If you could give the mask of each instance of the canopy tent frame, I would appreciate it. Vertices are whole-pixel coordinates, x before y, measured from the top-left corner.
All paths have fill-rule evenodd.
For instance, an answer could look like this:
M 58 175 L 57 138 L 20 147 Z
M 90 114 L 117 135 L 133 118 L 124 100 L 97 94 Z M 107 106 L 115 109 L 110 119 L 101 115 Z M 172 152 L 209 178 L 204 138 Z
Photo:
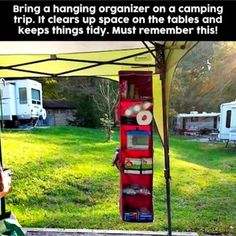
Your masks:
M 108 65 L 131 66 L 132 68 L 139 69 L 140 67 L 144 68 L 153 68 L 156 74 L 160 75 L 162 97 L 162 116 L 163 124 L 162 137 L 160 134 L 160 130 L 157 129 L 159 134 L 161 138 L 162 143 L 164 152 L 164 175 L 166 186 L 166 198 L 167 216 L 168 236 L 172 236 L 171 211 L 170 182 L 171 178 L 170 173 L 169 140 L 168 139 L 168 106 L 168 95 L 167 90 L 169 85 L 167 79 L 167 67 L 168 61 L 172 54 L 173 50 L 186 50 L 181 54 L 180 54 L 177 61 L 174 60 L 174 64 L 170 67 L 174 70 L 170 72 L 172 77 L 178 63 L 183 57 L 196 43 L 192 43 L 186 51 L 188 41 L 184 41 L 181 45 L 177 45 L 175 40 L 168 46 L 166 42 L 162 43 L 154 41 L 149 41 L 150 47 L 146 42 L 142 41 L 143 45 L 145 46 L 146 50 L 144 51 L 121 57 L 116 58 L 111 60 L 90 60 L 80 59 L 64 58 L 59 56 L 55 54 L 50 54 L 50 57 L 44 59 L 21 63 L 5 66 L 0 66 L 0 72 L 3 70 L 13 70 L 11 71 L 30 73 L 34 75 L 49 77 L 57 77 L 70 76 L 75 77 L 72 75 L 66 75 L 68 74 L 97 67 L 104 65 Z M 51 61 L 59 61 L 92 63 L 89 65 L 74 68 L 57 73 L 51 73 L 33 70 L 19 68 L 19 67 L 41 63 L 48 62 Z M 154 59 L 155 63 L 153 64 L 134 63 L 124 62 L 120 62 L 120 61 L 143 55 L 150 54 Z M 6 212 L 5 198 L 1 198 L 1 213 L 0 218 L 5 218 L 10 214 Z M 0 161 L 2 164 L 2 150 L 0 144 Z M 98 77 L 108 79 L 105 75 L 101 76 L 96 76 Z M 31 78 L 31 76 L 27 76 L 27 78 Z M 22 75 L 21 78 L 25 78 Z
M 95 67 L 102 65 L 119 65 L 139 67 L 154 67 L 157 65 L 151 64 L 130 63 L 118 63 L 117 61 L 128 59 L 133 57 L 143 55 L 156 50 L 154 49 L 149 49 L 146 51 L 134 54 L 124 57 L 117 58 L 109 61 L 101 61 L 91 60 L 71 59 L 57 57 L 56 55 L 50 55 L 50 58 L 47 59 L 34 61 L 25 63 L 21 63 L 9 66 L 0 66 L 0 70 L 5 70 L 5 69 L 18 71 L 21 72 L 33 73 L 35 74 L 53 77 L 64 76 L 62 75 L 66 74 Z M 28 65 L 32 65 L 38 63 L 46 62 L 51 61 L 56 61 L 58 60 L 62 61 L 79 62 L 93 63 L 95 64 L 84 67 L 80 67 L 72 70 L 64 71 L 60 73 L 52 74 L 44 72 L 30 70 L 20 69 L 16 67 L 18 67 Z

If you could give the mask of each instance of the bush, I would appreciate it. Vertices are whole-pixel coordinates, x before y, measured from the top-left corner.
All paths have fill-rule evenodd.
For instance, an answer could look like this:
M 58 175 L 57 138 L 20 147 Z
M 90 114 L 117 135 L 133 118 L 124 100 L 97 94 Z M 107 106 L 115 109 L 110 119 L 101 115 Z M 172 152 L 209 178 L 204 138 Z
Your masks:
M 96 108 L 92 97 L 88 95 L 83 94 L 79 96 L 78 96 L 76 100 L 76 108 L 77 110 L 74 116 L 75 117 L 73 121 L 70 122 L 71 125 L 74 125 L 83 127 L 96 128 L 100 126 L 100 114 Z

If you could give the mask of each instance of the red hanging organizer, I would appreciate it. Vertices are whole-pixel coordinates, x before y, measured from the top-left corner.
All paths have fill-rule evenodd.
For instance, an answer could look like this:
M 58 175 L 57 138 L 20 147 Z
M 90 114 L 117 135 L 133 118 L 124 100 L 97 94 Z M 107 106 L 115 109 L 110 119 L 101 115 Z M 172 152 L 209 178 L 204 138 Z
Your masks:
M 123 220 L 129 222 L 153 222 L 153 204 L 152 200 L 153 190 L 153 149 L 152 126 L 152 72 L 134 71 L 119 71 L 120 87 L 120 102 L 116 109 L 116 119 L 119 118 L 120 128 L 120 140 L 119 163 L 121 175 L 120 180 L 120 212 Z

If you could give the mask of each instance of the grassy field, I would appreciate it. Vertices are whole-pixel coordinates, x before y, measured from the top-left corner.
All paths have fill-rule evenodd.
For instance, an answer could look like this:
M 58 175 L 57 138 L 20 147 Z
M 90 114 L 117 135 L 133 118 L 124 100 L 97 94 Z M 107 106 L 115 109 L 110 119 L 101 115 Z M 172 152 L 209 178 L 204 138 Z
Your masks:
M 165 185 L 163 175 L 163 156 L 160 143 L 156 137 L 155 154 L 154 197 L 155 219 L 154 223 L 142 224 L 122 222 L 119 218 L 118 202 L 119 196 L 119 172 L 110 164 L 115 148 L 119 145 L 117 133 L 114 142 L 108 143 L 104 142 L 104 133 L 100 130 L 62 127 L 21 132 L 4 132 L 2 142 L 3 148 L 4 166 L 12 169 L 14 173 L 13 190 L 7 199 L 7 207 L 14 212 L 21 224 L 25 227 L 49 227 L 82 228 L 117 229 L 144 230 L 166 230 Z M 223 144 L 202 143 L 192 142 L 184 138 L 172 137 L 170 141 L 170 152 L 171 158 L 173 229 L 177 231 L 193 231 L 209 233 L 223 233 L 236 232 L 236 152 L 230 149 L 225 150 Z

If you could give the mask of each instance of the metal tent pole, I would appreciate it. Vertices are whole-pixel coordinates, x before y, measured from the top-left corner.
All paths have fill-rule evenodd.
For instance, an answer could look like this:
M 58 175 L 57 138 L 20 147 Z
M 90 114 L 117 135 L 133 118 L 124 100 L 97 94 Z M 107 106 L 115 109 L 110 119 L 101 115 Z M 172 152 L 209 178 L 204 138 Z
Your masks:
M 160 44 L 153 42 L 152 43 L 155 47 L 155 55 L 144 41 L 142 42 L 149 51 L 156 61 L 156 73 L 159 73 L 160 75 L 161 82 L 162 86 L 162 101 L 163 123 L 163 143 L 162 141 L 164 152 L 164 164 L 165 168 L 164 170 L 164 174 L 166 185 L 166 196 L 167 216 L 168 232 L 168 236 L 172 236 L 172 232 L 171 213 L 171 206 L 170 185 L 170 171 L 169 150 L 168 128 L 167 102 L 166 95 L 166 73 L 165 62 L 166 64 L 165 57 L 165 45 Z
M 170 178 L 171 180 L 170 173 L 170 169 L 169 152 L 169 148 L 168 131 L 167 120 L 166 97 L 165 99 L 166 95 L 165 88 L 166 88 L 165 83 L 165 76 L 164 76 L 161 78 L 162 82 L 162 92 L 163 112 L 163 126 L 164 144 L 164 148 L 165 166 L 164 173 L 166 184 L 166 199 L 167 211 L 168 231 L 168 236 L 171 236 L 172 234 L 171 215 L 171 206 L 170 187 Z
M 169 149 L 168 128 L 167 102 L 166 97 L 166 90 L 165 61 L 165 56 L 164 54 L 165 46 L 156 44 L 155 46 L 156 50 L 156 56 L 158 60 L 157 63 L 157 69 L 160 74 L 160 77 L 162 85 L 162 102 L 163 122 L 163 139 L 164 157 L 164 164 L 165 168 L 164 170 L 164 174 L 166 185 L 166 200 L 167 212 L 168 232 L 168 236 L 172 236 L 171 212 L 171 206 L 170 185 L 170 179 L 171 179 L 170 174 L 170 170 Z

